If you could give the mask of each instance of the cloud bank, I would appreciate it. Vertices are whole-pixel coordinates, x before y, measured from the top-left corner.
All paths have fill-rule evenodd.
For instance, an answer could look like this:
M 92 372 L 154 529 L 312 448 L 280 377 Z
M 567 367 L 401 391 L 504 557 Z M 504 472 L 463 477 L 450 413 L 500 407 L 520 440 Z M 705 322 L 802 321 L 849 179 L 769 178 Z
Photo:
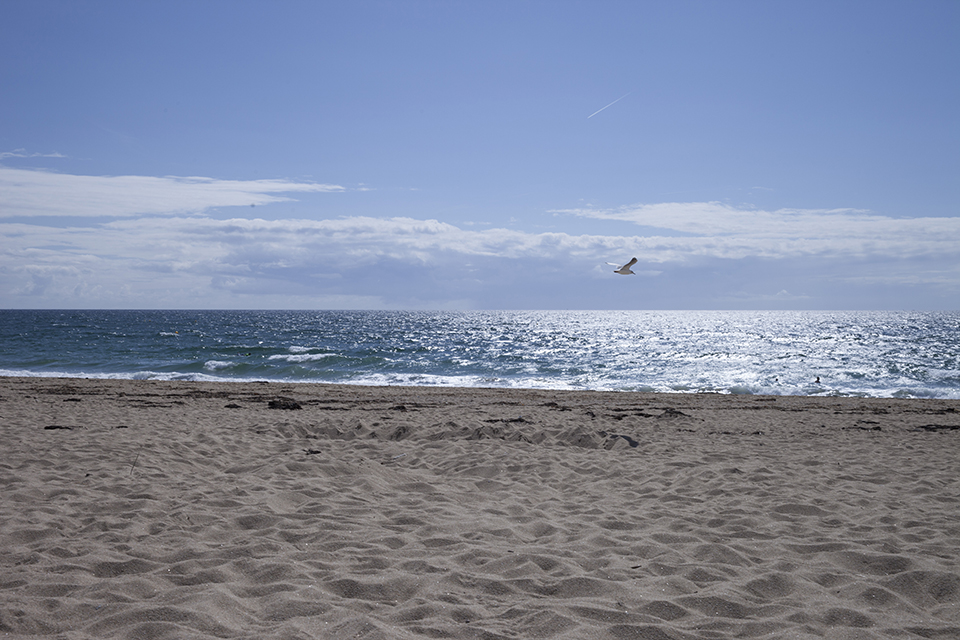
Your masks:
M 705 308 L 800 306 L 808 308 L 847 308 L 856 290 L 859 308 L 891 308 L 884 301 L 916 291 L 953 301 L 960 292 L 960 218 L 892 218 L 850 209 L 761 211 L 715 203 L 642 204 L 610 210 L 568 209 L 559 214 L 596 220 L 595 234 L 466 228 L 434 219 L 359 216 L 336 219 L 217 219 L 203 215 L 209 208 L 281 202 L 287 193 L 342 191 L 340 186 L 277 180 L 228 181 L 209 178 L 89 177 L 0 168 L 0 307 L 339 308 Z M 624 260 L 638 256 L 637 277 L 613 276 L 604 262 Z M 636 235 L 604 233 L 604 220 L 637 224 Z
M 580 209 L 559 210 L 555 212 L 593 219 L 623 221 L 650 228 L 667 230 L 683 235 L 663 244 L 677 250 L 669 254 L 671 260 L 697 255 L 735 259 L 748 257 L 781 258 L 807 256 L 912 258 L 922 256 L 958 256 L 956 238 L 960 236 L 960 218 L 927 217 L 893 218 L 853 209 L 816 210 L 784 209 L 769 211 L 733 207 L 717 202 L 702 203 L 669 203 L 637 205 L 610 210 Z
M 343 186 L 276 180 L 255 180 L 249 181 L 223 180 L 201 177 L 103 176 L 72 175 L 42 171 L 0 167 L 0 217 L 66 216 L 87 217 L 126 217 L 142 215 L 165 215 L 194 214 L 218 207 L 260 205 L 291 200 L 281 194 L 295 192 L 327 192 L 344 191 Z

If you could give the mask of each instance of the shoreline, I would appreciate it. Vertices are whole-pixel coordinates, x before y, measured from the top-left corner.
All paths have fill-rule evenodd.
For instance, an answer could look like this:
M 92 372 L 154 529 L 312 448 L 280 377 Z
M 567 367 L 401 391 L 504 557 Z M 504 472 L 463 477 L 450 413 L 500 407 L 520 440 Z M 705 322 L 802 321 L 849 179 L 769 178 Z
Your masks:
M 0 466 L 0 631 L 12 637 L 123 638 L 513 638 L 518 637 L 683 640 L 739 638 L 857 640 L 960 637 L 960 485 L 955 472 L 960 453 L 960 400 L 587 391 L 67 378 L 0 377 L 0 434 L 6 452 Z
M 618 389 L 583 389 L 528 387 L 434 385 L 376 384 L 277 379 L 232 379 L 199 380 L 121 377 L 112 377 L 108 374 L 101 376 L 85 376 L 52 374 L 48 375 L 0 375 L 0 382 L 7 380 L 51 380 L 103 382 L 123 382 L 198 385 L 274 385 L 330 387 L 340 387 L 362 389 L 431 389 L 467 392 L 471 390 L 515 392 L 629 394 L 672 397 L 677 396 L 711 396 L 753 398 L 804 398 L 828 400 L 838 399 L 915 402 L 922 401 L 955 403 L 960 408 L 960 398 L 920 396 L 884 396 L 825 394 L 795 394 L 741 393 L 697 390 L 669 391 Z

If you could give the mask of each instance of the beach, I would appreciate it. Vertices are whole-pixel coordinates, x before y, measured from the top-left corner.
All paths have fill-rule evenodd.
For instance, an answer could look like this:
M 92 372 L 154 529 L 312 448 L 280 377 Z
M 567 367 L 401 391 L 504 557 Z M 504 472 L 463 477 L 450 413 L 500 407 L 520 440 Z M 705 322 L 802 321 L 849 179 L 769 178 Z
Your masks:
M 960 638 L 960 400 L 645 393 L 263 383 L 230 383 L 0 377 L 0 638 L 102 638 L 398 638 L 805 639 Z

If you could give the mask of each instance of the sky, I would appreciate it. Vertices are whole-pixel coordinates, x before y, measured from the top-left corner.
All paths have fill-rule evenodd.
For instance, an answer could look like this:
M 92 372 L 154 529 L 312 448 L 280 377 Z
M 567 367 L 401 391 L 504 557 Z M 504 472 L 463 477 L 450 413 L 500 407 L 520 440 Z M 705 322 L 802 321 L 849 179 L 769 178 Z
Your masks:
M 960 296 L 960 1 L 855 1 L 375 1 L 325 2 L 6 0 L 0 4 L 0 308 L 257 309 L 959 309 Z M 614 269 L 634 256 L 634 275 L 617 275 Z

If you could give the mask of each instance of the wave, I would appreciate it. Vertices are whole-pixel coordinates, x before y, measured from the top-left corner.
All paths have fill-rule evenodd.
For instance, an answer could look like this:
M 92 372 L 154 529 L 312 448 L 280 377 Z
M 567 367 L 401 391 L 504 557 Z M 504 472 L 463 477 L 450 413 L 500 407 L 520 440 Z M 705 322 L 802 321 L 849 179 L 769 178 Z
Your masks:
M 204 363 L 204 369 L 214 371 L 232 368 L 238 366 L 238 363 L 229 361 L 210 360 Z
M 0 376 L 85 377 L 225 381 L 269 380 L 291 382 L 379 385 L 484 387 L 765 395 L 823 395 L 877 397 L 960 398 L 960 313 L 859 313 L 627 312 L 486 312 L 464 313 L 348 312 L 40 312 L 0 311 Z M 157 326 L 185 328 L 182 332 L 158 331 Z
M 302 354 L 290 355 L 280 354 L 272 355 L 267 358 L 269 360 L 278 360 L 293 363 L 312 362 L 324 360 L 330 358 L 337 357 L 337 354 L 324 353 L 318 354 L 300 353 Z
M 150 370 L 127 372 L 44 371 L 0 369 L 0 377 L 88 378 L 93 379 L 117 379 L 212 382 L 272 382 L 288 384 L 344 384 L 370 386 L 446 387 L 608 391 L 613 392 L 666 393 L 686 394 L 705 393 L 737 395 L 805 396 L 941 399 L 960 399 L 960 391 L 952 389 L 926 388 L 904 388 L 884 390 L 842 389 L 820 387 L 784 388 L 734 385 L 726 387 L 688 384 L 654 385 L 623 381 L 588 382 L 566 379 L 526 377 L 520 378 L 474 375 L 451 375 L 396 373 L 375 373 L 296 376 L 288 375 L 221 375 L 209 373 L 177 371 L 158 372 Z

